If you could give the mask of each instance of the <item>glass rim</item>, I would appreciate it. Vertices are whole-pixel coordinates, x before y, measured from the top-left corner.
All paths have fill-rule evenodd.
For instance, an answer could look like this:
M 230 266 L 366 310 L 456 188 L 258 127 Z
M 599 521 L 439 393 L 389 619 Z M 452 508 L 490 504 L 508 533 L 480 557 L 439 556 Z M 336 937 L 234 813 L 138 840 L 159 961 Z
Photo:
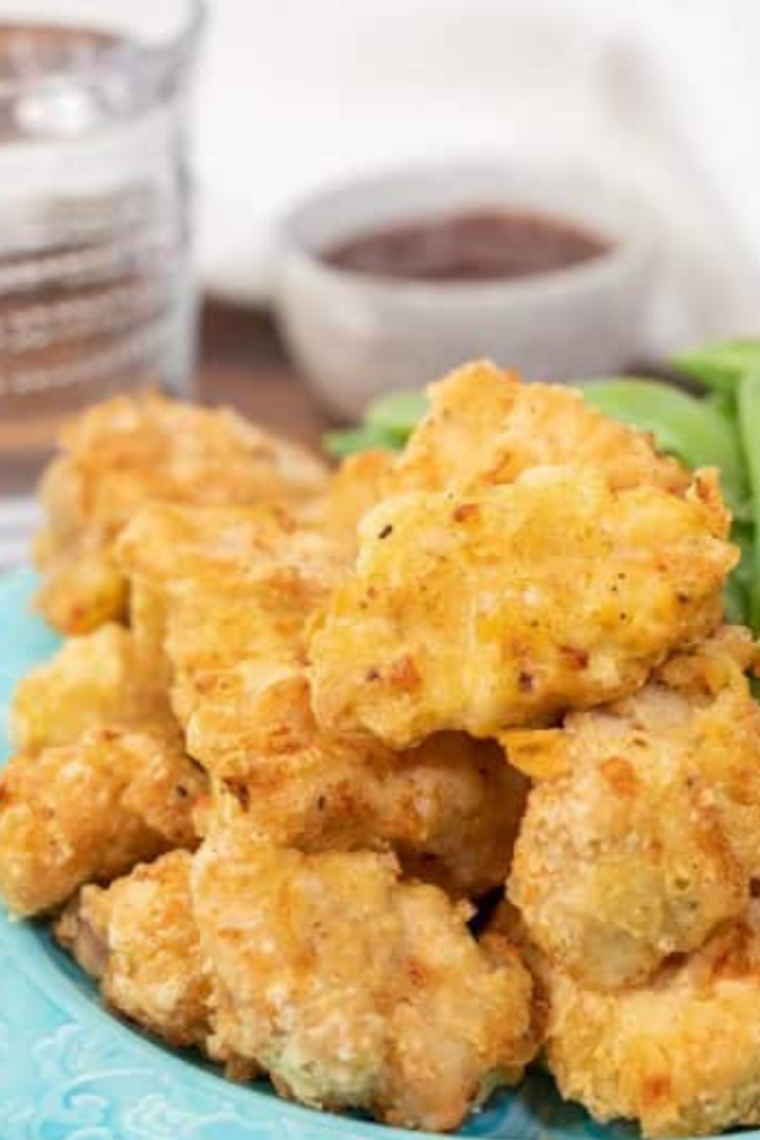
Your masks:
M 128 50 L 133 38 L 126 34 L 116 38 L 115 42 L 104 47 L 87 60 L 72 61 L 70 66 L 65 63 L 41 74 L 17 75 L 0 79 L 0 104 L 15 97 L 20 93 L 75 79 L 79 84 L 90 82 L 95 85 L 106 82 L 121 71 L 134 67 L 134 55 Z M 207 21 L 209 9 L 208 0 L 182 0 L 183 12 L 178 22 L 176 30 L 153 41 L 147 41 L 134 37 L 140 48 L 142 71 L 148 73 L 144 78 L 160 79 L 175 69 L 180 69 L 194 51 Z M 76 24 L 67 25 L 66 20 L 59 20 L 56 26 L 78 28 Z M 0 25 L 12 26 L 14 19 L 4 21 L 0 16 Z M 44 20 L 32 21 L 44 26 Z

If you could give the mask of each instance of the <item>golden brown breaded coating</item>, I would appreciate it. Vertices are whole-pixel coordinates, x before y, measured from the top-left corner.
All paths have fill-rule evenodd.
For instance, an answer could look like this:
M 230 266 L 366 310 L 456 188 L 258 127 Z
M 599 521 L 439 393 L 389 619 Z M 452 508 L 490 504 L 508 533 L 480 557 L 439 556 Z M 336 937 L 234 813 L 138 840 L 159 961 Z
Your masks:
M 169 735 L 178 736 L 178 726 L 173 726 L 165 693 L 147 687 L 137 661 L 131 632 L 117 623 L 107 623 L 92 633 L 68 639 L 52 658 L 37 667 L 19 682 L 13 696 L 10 719 L 10 734 L 16 749 L 26 753 L 73 743 L 88 729 L 97 727 L 122 728 L 129 726 L 143 731 L 151 727 L 160 727 Z
M 264 503 L 301 504 L 323 494 L 327 483 L 326 468 L 306 451 L 257 428 L 228 409 L 210 410 L 152 395 L 116 398 L 93 408 L 71 424 L 61 437 L 62 456 L 49 467 L 41 488 L 48 524 L 37 545 L 37 560 L 46 577 L 39 600 L 43 613 L 55 627 L 66 633 L 86 633 L 104 621 L 123 617 L 127 598 L 125 582 L 113 558 L 113 544 L 124 527 L 148 503 L 156 501 L 218 505 Z
M 534 468 L 515 483 L 468 496 L 414 492 L 388 499 L 363 518 L 357 568 L 334 592 L 327 607 L 314 622 L 309 650 L 312 666 L 314 709 L 322 727 L 338 732 L 373 733 L 393 747 L 406 747 L 439 730 L 464 730 L 476 736 L 496 736 L 513 726 L 545 723 L 568 709 L 589 706 L 633 692 L 676 645 L 710 633 L 721 620 L 721 587 L 738 554 L 726 541 L 728 517 L 709 479 L 700 477 L 684 499 L 651 486 L 613 492 L 598 472 L 565 468 Z
M 104 999 L 111 1007 L 178 1048 L 193 1045 L 204 1048 L 210 1029 L 210 980 L 203 968 L 198 937 L 192 913 L 189 883 L 192 856 L 187 851 L 175 851 L 159 857 L 154 863 L 138 865 L 128 876 L 115 881 L 106 889 L 87 885 L 69 905 L 55 926 L 56 937 L 87 972 L 99 980 Z
M 169 667 L 174 705 L 186 731 L 188 751 L 245 806 L 253 825 L 271 839 L 307 850 L 391 846 L 417 874 L 443 884 L 455 894 L 480 894 L 503 881 L 524 802 L 524 781 L 505 765 L 497 749 L 461 738 L 439 739 L 417 754 L 397 756 L 376 743 L 359 745 L 321 732 L 313 720 L 304 669 L 303 624 L 341 570 L 333 548 L 317 535 L 296 526 L 285 513 L 264 508 L 225 510 L 151 506 L 124 532 L 119 552 L 134 581 L 145 575 L 154 594 L 160 592 L 161 634 L 144 639 L 163 646 Z M 138 610 L 134 636 L 142 636 Z
M 756 642 L 751 631 L 746 627 L 735 625 L 721 625 L 712 637 L 683 646 L 656 671 L 656 680 L 703 704 L 728 687 L 744 693 L 747 688 L 745 674 L 755 673 L 760 659 L 760 643 Z
M 247 576 L 220 578 L 216 589 L 214 576 L 190 583 L 188 591 L 174 597 L 167 608 L 164 646 L 172 674 L 171 699 L 177 715 L 186 727 L 195 710 L 231 685 L 238 688 L 230 675 L 239 669 L 244 688 L 252 693 L 277 681 L 279 677 L 303 670 L 305 664 L 304 621 L 326 600 L 334 578 L 319 560 L 312 566 L 296 566 L 284 561 L 267 569 L 262 566 Z
M 307 615 L 325 598 L 339 575 L 340 559 L 331 543 L 311 529 L 299 526 L 288 512 L 277 507 L 214 508 L 153 505 L 146 508 L 125 531 L 118 545 L 119 564 L 131 580 L 134 597 L 133 626 L 137 651 L 143 669 L 171 687 L 175 711 L 183 722 L 190 716 L 200 694 L 211 692 L 223 672 L 244 660 L 250 668 L 259 661 L 269 673 L 304 661 L 302 630 Z
M 516 373 L 502 371 L 486 360 L 467 364 L 429 387 L 430 411 L 412 435 L 397 465 L 393 480 L 394 490 L 452 490 L 464 494 L 483 487 L 513 482 L 530 467 L 550 465 L 590 466 L 603 471 L 613 489 L 618 490 L 650 485 L 677 494 L 686 493 L 692 479 L 676 460 L 655 451 L 651 436 L 616 422 L 585 402 L 582 393 L 564 385 L 524 384 Z
M 312 717 L 306 678 L 295 676 L 260 693 L 254 709 L 253 700 L 241 694 L 238 706 L 230 690 L 202 703 L 189 723 L 188 748 L 216 777 L 217 794 L 211 810 L 234 816 L 242 810 L 251 829 L 264 838 L 305 851 L 365 849 L 394 849 L 406 871 L 443 887 L 456 897 L 480 895 L 502 883 L 510 867 L 513 846 L 525 804 L 527 781 L 505 762 L 500 747 L 457 734 L 443 734 L 406 753 L 395 753 L 376 743 L 355 742 L 321 733 Z
M 89 550 L 84 548 L 85 543 L 93 540 L 84 537 L 76 544 L 69 547 L 43 532 L 34 542 L 34 563 L 43 576 L 43 583 L 37 595 L 36 601 L 39 611 L 51 626 L 64 635 L 85 635 L 107 622 L 126 620 L 129 598 L 127 582 L 120 573 L 110 550 L 106 547 Z
M 323 527 L 325 532 L 341 549 L 350 561 L 355 555 L 358 541 L 357 530 L 359 522 L 363 515 L 391 492 L 397 456 L 392 453 L 381 449 L 370 449 L 352 455 L 343 460 L 330 482 L 323 510 Z
M 663 967 L 649 985 L 609 993 L 584 989 L 558 970 L 545 965 L 542 976 L 551 998 L 546 1056 L 564 1097 L 579 1101 L 601 1122 L 623 1117 L 638 1120 L 645 1137 L 715 1135 L 735 1127 L 760 1124 L 760 927 L 755 903 L 743 920 L 719 929 L 703 949 Z
M 192 808 L 207 786 L 202 772 L 173 744 L 158 735 L 94 728 L 74 744 L 46 749 L 35 755 L 20 753 L 11 759 L 0 775 L 0 893 L 11 911 L 20 916 L 48 911 L 65 902 L 79 886 L 92 881 L 106 882 L 130 870 L 137 862 L 150 859 L 172 848 L 195 845 Z
M 647 980 L 667 956 L 699 948 L 719 923 L 741 915 L 747 901 L 747 879 L 726 840 L 713 804 L 710 787 L 690 770 L 671 765 L 664 749 L 626 755 L 624 747 L 619 757 L 612 751 L 606 759 L 586 764 L 571 780 L 546 783 L 531 793 L 510 879 L 510 897 L 522 912 L 532 937 L 550 957 L 586 986 L 614 988 Z
M 646 981 L 669 955 L 697 950 L 720 923 L 739 916 L 747 906 L 751 880 L 760 874 L 760 709 L 741 670 L 753 645 L 743 631 L 728 631 L 673 659 L 640 692 L 614 705 L 568 716 L 562 729 L 517 733 L 517 746 L 507 750 L 517 765 L 525 753 L 530 770 L 556 773 L 532 790 L 517 846 L 508 890 L 531 936 L 550 960 L 586 986 L 608 988 Z
M 453 905 L 437 887 L 399 881 L 397 864 L 391 856 L 359 852 L 307 855 L 257 842 L 245 826 L 215 830 L 195 857 L 192 878 L 194 913 L 203 951 L 214 980 L 215 1030 L 210 1049 L 218 1059 L 250 1057 L 269 1073 L 280 1092 L 306 1104 L 332 1109 L 360 1106 L 390 1124 L 439 1130 L 456 1128 L 484 1088 L 496 1080 L 515 1081 L 534 1054 L 530 976 L 509 946 L 481 951 L 465 925 L 468 909 Z
M 505 865 L 509 871 L 527 796 L 527 785 L 522 775 L 504 761 L 500 748 L 491 742 L 477 741 L 462 734 L 444 733 L 431 737 L 415 749 L 388 756 L 387 773 L 373 763 L 371 780 L 366 775 L 362 785 L 374 784 L 374 801 L 368 814 L 367 831 L 392 846 L 406 874 L 442 887 L 455 897 L 477 897 L 501 884 L 498 877 Z

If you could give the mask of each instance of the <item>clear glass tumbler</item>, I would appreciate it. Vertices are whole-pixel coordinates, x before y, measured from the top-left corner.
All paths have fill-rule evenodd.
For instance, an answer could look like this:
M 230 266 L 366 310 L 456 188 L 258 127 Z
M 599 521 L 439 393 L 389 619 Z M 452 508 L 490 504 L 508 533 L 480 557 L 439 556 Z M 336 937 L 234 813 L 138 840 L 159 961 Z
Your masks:
M 29 497 L 62 420 L 96 400 L 143 387 L 161 387 L 186 392 L 191 384 L 195 342 L 196 300 L 190 261 L 190 231 L 186 133 L 189 86 L 203 14 L 202 0 L 4 0 L 0 8 L 0 566 L 18 559 L 34 513 Z

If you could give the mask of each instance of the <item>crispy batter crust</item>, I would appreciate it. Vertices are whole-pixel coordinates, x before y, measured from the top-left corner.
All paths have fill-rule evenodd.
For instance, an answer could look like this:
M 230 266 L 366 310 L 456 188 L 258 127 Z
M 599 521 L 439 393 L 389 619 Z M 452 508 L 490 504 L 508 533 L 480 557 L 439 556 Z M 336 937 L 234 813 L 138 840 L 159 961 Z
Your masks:
M 721 922 L 740 917 L 747 908 L 751 882 L 760 872 L 760 709 L 741 670 L 749 663 L 755 649 L 743 630 L 728 630 L 669 661 L 650 683 L 629 699 L 596 710 L 568 715 L 563 728 L 522 734 L 509 755 L 518 766 L 527 751 L 531 770 L 554 768 L 558 774 L 539 783 L 530 794 L 510 881 L 510 897 L 521 911 L 531 937 L 551 960 L 586 986 L 612 988 L 647 981 L 669 955 L 697 950 Z
M 79 886 L 89 882 L 106 882 L 165 851 L 197 842 L 191 816 L 194 802 L 206 786 L 203 776 L 185 755 L 159 736 L 107 729 L 92 729 L 74 744 L 45 749 L 34 756 L 21 753 L 10 760 L 0 775 L 0 890 L 8 907 L 19 917 L 49 911 L 67 900 Z
M 106 889 L 86 885 L 55 924 L 56 937 L 86 971 L 99 980 L 103 996 L 113 1008 L 174 1046 L 205 1046 L 210 1029 L 211 982 L 203 968 L 199 941 L 192 913 L 189 884 L 192 856 L 186 851 L 176 851 L 159 857 L 154 863 L 141 865 Z
M 662 969 L 649 984 L 611 994 L 582 988 L 559 971 L 546 967 L 544 981 L 552 1000 L 546 1047 L 547 1058 L 564 1097 L 580 1101 L 600 1122 L 622 1117 L 638 1120 L 645 1136 L 654 1138 L 717 1134 L 733 1127 L 760 1124 L 760 939 L 754 906 L 741 920 L 718 931 L 702 949 Z
M 433 886 L 401 882 L 393 857 L 357 852 L 308 855 L 258 842 L 243 825 L 215 830 L 195 858 L 192 883 L 196 922 L 214 980 L 215 1028 L 211 1051 L 220 1059 L 250 1057 L 271 1075 L 280 1091 L 307 1104 L 327 1108 L 364 1107 L 391 1124 L 440 1130 L 457 1127 L 487 1081 L 498 1076 L 514 1081 L 534 1054 L 530 978 L 515 953 L 505 946 L 501 959 L 480 950 L 465 926 L 466 914 Z
M 467 364 L 429 387 L 431 410 L 413 434 L 395 469 L 392 490 L 450 490 L 462 493 L 515 481 L 528 468 L 547 465 L 570 465 L 602 470 L 615 491 L 647 485 L 682 496 L 692 481 L 683 467 L 673 458 L 656 452 L 651 436 L 614 421 L 584 401 L 581 393 L 567 386 L 522 382 L 516 373 L 501 370 L 487 360 Z
M 497 736 L 514 726 L 545 723 L 570 708 L 591 706 L 633 692 L 676 645 L 712 632 L 721 618 L 721 587 L 738 554 L 725 540 L 728 522 L 725 512 L 710 496 L 702 498 L 700 481 L 684 500 L 652 486 L 614 492 L 597 472 L 565 468 L 536 468 L 514 483 L 462 498 L 451 494 L 412 492 L 386 500 L 362 519 L 357 567 L 337 589 L 313 625 L 310 643 L 315 714 L 323 727 L 338 732 L 374 734 L 393 747 L 406 747 L 439 730 L 463 730 L 477 736 Z
M 88 633 L 104 621 L 123 618 L 127 602 L 126 583 L 113 558 L 113 544 L 124 527 L 148 502 L 161 501 L 226 505 L 262 502 L 301 503 L 324 493 L 327 479 L 324 465 L 300 448 L 266 433 L 228 410 L 210 410 L 152 395 L 116 398 L 93 408 L 62 433 L 62 454 L 46 472 L 41 493 L 47 516 L 47 525 L 36 545 L 37 561 L 46 578 L 38 600 L 45 617 L 63 633 Z

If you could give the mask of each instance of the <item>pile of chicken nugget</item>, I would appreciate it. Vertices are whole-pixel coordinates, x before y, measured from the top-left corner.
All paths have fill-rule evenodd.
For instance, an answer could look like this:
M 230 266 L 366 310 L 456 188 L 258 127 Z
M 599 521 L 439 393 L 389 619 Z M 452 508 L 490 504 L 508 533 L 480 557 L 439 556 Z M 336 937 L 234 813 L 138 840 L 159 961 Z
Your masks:
M 760 714 L 748 681 L 757 653 L 749 631 L 722 624 L 722 587 L 737 558 L 716 471 L 687 472 L 643 435 L 606 418 L 569 388 L 523 382 L 489 364 L 473 364 L 430 386 L 430 411 L 401 454 L 365 451 L 331 473 L 319 460 L 237 417 L 148 395 L 113 399 L 69 426 L 41 487 L 47 524 L 36 545 L 42 613 L 66 637 L 58 654 L 18 684 L 10 726 L 16 752 L 0 778 L 0 892 L 14 915 L 51 918 L 57 939 L 98 982 L 108 1007 L 176 1047 L 199 1049 L 236 1081 L 268 1076 L 282 1095 L 327 1111 L 358 1109 L 393 1125 L 437 1131 L 453 1130 L 500 1085 L 515 1085 L 532 1062 L 549 1066 L 564 1097 L 580 1102 L 600 1121 L 629 1117 L 650 1137 L 705 1134 L 760 1121 L 760 753 Z

